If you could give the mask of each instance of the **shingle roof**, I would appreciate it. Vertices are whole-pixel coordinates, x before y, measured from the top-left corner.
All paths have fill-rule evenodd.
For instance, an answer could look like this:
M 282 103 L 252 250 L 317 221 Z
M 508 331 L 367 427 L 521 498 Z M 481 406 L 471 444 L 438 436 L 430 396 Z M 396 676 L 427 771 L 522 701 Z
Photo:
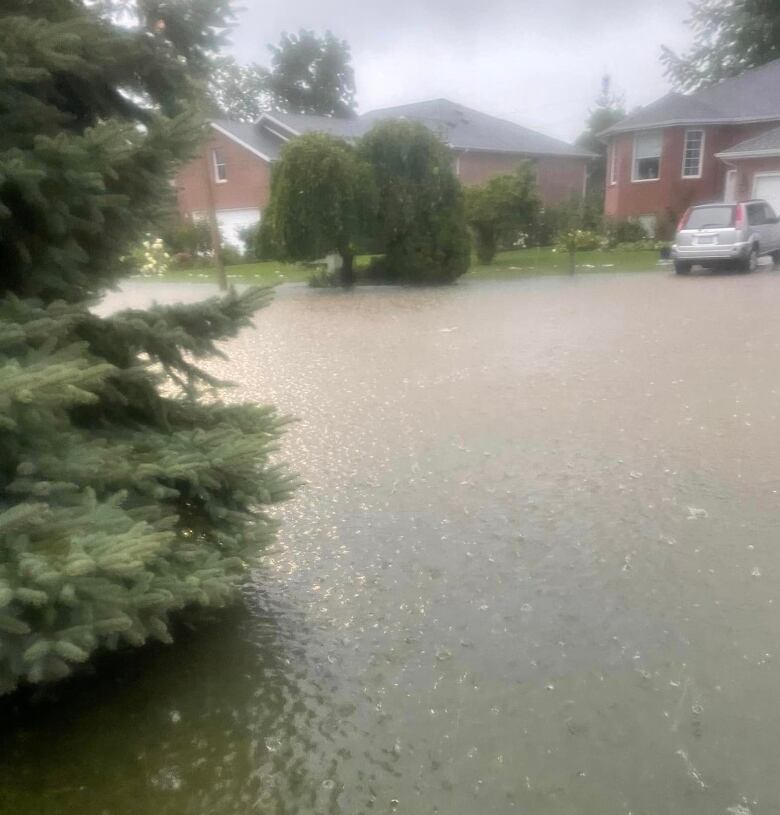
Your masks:
M 736 123 L 740 122 L 780 120 L 780 58 L 758 68 L 747 71 L 740 75 L 687 95 L 670 93 L 663 97 L 631 114 L 605 131 L 602 135 L 677 124 Z
M 293 133 L 322 132 L 348 139 L 357 138 L 369 131 L 379 120 L 404 119 L 421 122 L 435 132 L 454 149 L 477 150 L 525 155 L 544 155 L 588 158 L 594 156 L 591 152 L 508 121 L 488 115 L 445 99 L 438 99 L 371 111 L 354 118 L 338 118 L 270 112 L 259 120 L 269 126 L 281 125 Z M 257 125 L 240 125 L 246 135 L 246 128 L 262 131 L 266 129 Z M 250 133 L 243 138 L 248 143 L 253 137 Z
M 359 118 L 370 127 L 379 120 L 402 118 L 421 122 L 439 134 L 448 144 L 457 149 L 537 155 L 568 156 L 589 158 L 594 155 L 588 151 L 506 120 L 491 116 L 445 99 L 438 99 L 371 111 Z
M 270 161 L 278 159 L 284 140 L 276 136 L 265 128 L 261 127 L 256 123 L 246 123 L 223 119 L 217 119 L 212 122 L 212 126 L 232 137 L 237 141 Z
M 780 127 L 778 127 L 752 138 L 746 140 L 737 144 L 718 154 L 718 157 L 738 157 L 745 154 L 780 154 Z

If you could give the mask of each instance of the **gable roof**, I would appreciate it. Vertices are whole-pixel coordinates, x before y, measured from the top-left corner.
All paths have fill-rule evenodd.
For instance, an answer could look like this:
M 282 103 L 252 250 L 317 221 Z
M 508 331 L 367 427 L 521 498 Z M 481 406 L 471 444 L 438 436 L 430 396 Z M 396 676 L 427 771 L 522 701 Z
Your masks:
M 509 121 L 492 116 L 445 99 L 437 99 L 371 111 L 360 117 L 368 129 L 378 121 L 389 119 L 405 119 L 421 122 L 435 132 L 454 149 L 512 153 L 532 155 L 563 156 L 589 158 L 593 156 L 591 152 Z
M 340 118 L 286 113 L 272 111 L 262 114 L 256 123 L 250 124 L 217 119 L 212 123 L 213 127 L 269 161 L 277 160 L 284 142 L 295 136 L 313 132 L 320 132 L 350 140 L 358 138 L 366 133 L 379 121 L 397 119 L 419 121 L 433 131 L 453 149 L 507 153 L 532 156 L 551 156 L 592 158 L 591 152 L 508 121 L 494 117 L 444 99 L 439 99 L 371 111 L 354 118 Z
M 717 154 L 717 158 L 742 158 L 759 157 L 765 155 L 780 155 L 780 126 L 759 135 L 739 143 Z
M 667 126 L 691 124 L 723 124 L 780 120 L 780 59 L 689 94 L 671 93 L 629 115 L 605 131 L 601 135 Z
M 258 123 L 247 123 L 224 119 L 218 119 L 211 122 L 211 127 L 227 136 L 250 151 L 269 162 L 278 159 L 280 152 L 285 140 L 277 136 L 266 128 L 258 126 Z

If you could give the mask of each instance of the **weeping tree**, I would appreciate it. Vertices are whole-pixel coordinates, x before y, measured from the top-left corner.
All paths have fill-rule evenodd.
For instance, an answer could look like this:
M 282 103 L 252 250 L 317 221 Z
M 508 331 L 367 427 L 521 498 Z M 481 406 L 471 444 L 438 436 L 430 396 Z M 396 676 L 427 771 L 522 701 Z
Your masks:
M 294 139 L 286 145 L 274 173 L 271 203 L 267 216 L 274 241 L 285 257 L 291 260 L 316 260 L 332 252 L 341 256 L 341 283 L 347 287 L 354 282 L 353 262 L 355 241 L 364 234 L 373 209 L 374 195 L 370 168 L 346 142 L 322 133 L 313 133 Z
M 218 607 L 236 599 L 246 558 L 272 537 L 275 525 L 268 508 L 289 495 L 292 480 L 269 458 L 283 422 L 270 407 L 222 404 L 214 395 L 219 383 L 199 362 L 218 353 L 217 342 L 234 335 L 268 299 L 267 291 L 253 290 L 195 304 L 123 311 L 102 317 L 90 309 L 108 286 L 128 272 L 130 249 L 153 224 L 168 201 L 171 178 L 179 163 L 192 156 L 202 135 L 195 109 L 228 13 L 226 0 L 147 0 L 100 4 L 78 0 L 4 0 L 0 18 L 0 693 L 23 683 L 62 678 L 99 649 L 170 639 L 170 615 L 188 607 Z
M 377 214 L 372 233 L 379 249 L 384 253 L 385 276 L 390 280 L 401 282 L 434 283 L 449 283 L 467 271 L 470 258 L 470 243 L 465 218 L 463 194 L 460 184 L 454 173 L 452 156 L 448 147 L 421 123 L 395 120 L 380 123 L 364 136 L 359 147 L 361 155 L 371 167 L 377 194 Z

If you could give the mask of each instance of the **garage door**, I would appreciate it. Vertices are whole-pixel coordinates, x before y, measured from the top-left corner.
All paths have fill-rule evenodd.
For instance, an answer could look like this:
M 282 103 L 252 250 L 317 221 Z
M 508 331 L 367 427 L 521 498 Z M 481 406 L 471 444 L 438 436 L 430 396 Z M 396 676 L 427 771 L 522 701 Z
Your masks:
M 757 174 L 754 178 L 753 197 L 763 199 L 769 202 L 775 211 L 780 214 L 780 174 L 764 175 Z
M 241 230 L 248 226 L 256 224 L 261 218 L 261 211 L 257 208 L 218 210 L 216 213 L 223 241 L 228 244 L 240 249 L 244 250 L 244 244 L 240 237 Z

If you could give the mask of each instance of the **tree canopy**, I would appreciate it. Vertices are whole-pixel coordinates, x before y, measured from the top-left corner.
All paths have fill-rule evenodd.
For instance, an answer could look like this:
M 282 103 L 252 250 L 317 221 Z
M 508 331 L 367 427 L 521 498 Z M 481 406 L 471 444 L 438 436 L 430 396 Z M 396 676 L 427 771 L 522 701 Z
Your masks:
M 188 606 L 221 606 L 237 597 L 245 559 L 274 535 L 268 508 L 288 495 L 293 482 L 268 459 L 282 424 L 272 409 L 249 405 L 226 405 L 214 398 L 219 383 L 198 361 L 218 353 L 216 342 L 234 335 L 268 299 L 268 292 L 256 289 L 192 305 L 159 306 L 101 315 L 90 309 L 107 287 L 131 269 L 132 249 L 151 228 L 171 196 L 170 179 L 180 163 L 193 155 L 203 132 L 197 113 L 213 55 L 220 44 L 228 11 L 227 0 L 164 0 L 95 4 L 78 0 L 5 0 L 0 15 L 0 479 L 0 694 L 23 682 L 62 678 L 99 648 L 141 644 L 150 638 L 170 640 L 169 615 Z M 122 13 L 118 21 L 99 11 Z
M 314 260 L 333 252 L 339 253 L 342 260 L 342 282 L 347 285 L 352 283 L 353 242 L 366 228 L 373 205 L 373 186 L 370 167 L 359 158 L 355 149 L 343 141 L 325 134 L 313 133 L 294 139 L 285 146 L 274 176 L 270 214 L 274 238 L 287 257 L 294 260 Z
M 264 111 L 272 107 L 272 98 L 268 88 L 268 69 L 256 64 L 241 65 L 234 58 L 222 56 L 215 60 L 209 84 L 209 89 L 216 114 L 221 117 L 244 122 L 255 122 Z
M 758 67 L 780 57 L 780 4 L 775 0 L 693 0 L 688 24 L 694 32 L 693 46 L 680 56 L 664 45 L 661 57 L 666 74 L 679 91 L 691 91 L 739 74 L 748 69 Z
M 386 276 L 391 280 L 427 283 L 450 282 L 466 272 L 470 262 L 470 243 L 465 219 L 463 191 L 453 169 L 453 159 L 449 148 L 421 123 L 401 120 L 380 122 L 362 138 L 359 148 L 360 153 L 371 166 L 377 193 L 377 214 L 373 233 L 376 237 L 377 248 L 385 254 Z
M 478 260 L 483 263 L 490 263 L 499 248 L 511 245 L 521 234 L 529 231 L 541 208 L 541 203 L 537 193 L 534 169 L 528 162 L 520 163 L 514 174 L 495 176 L 482 185 L 465 188 L 466 220 L 474 235 Z
M 330 116 L 346 117 L 354 115 L 356 111 L 355 82 L 349 45 L 345 40 L 341 40 L 328 31 L 321 37 L 311 31 L 302 29 L 297 35 L 284 33 L 278 46 L 269 46 L 272 55 L 270 72 L 268 78 L 268 89 L 276 106 L 284 112 Z
M 584 130 L 576 140 L 576 144 L 594 153 L 596 157 L 588 163 L 587 196 L 593 204 L 603 202 L 607 163 L 607 145 L 599 135 L 626 116 L 623 97 L 613 91 L 611 76 L 605 74 L 602 78 L 600 91 L 595 101 L 595 105 L 589 111 Z

